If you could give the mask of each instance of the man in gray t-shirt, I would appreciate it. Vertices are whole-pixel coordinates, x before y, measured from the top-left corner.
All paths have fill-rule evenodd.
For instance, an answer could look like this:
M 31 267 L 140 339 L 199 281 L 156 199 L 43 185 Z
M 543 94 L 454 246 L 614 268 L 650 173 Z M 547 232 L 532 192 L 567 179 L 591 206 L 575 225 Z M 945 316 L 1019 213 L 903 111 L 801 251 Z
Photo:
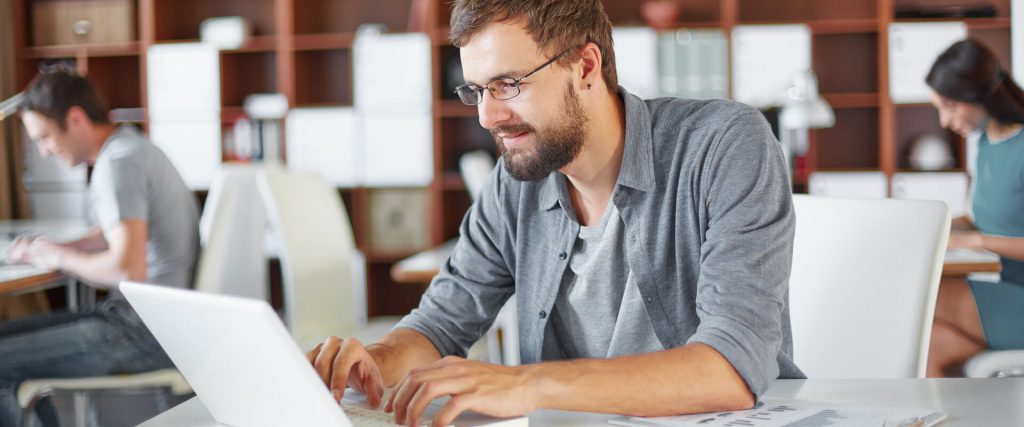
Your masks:
M 172 366 L 170 360 L 115 288 L 123 279 L 184 288 L 191 286 L 198 249 L 198 212 L 196 201 L 165 155 L 132 126 L 117 128 L 107 120 L 108 111 L 87 79 L 65 70 L 39 75 L 26 91 L 21 117 L 27 132 L 43 156 L 57 156 L 70 166 L 87 164 L 93 167 L 89 188 L 98 227 L 76 242 L 54 243 L 43 238 L 20 239 L 12 243 L 7 254 L 8 261 L 29 263 L 46 270 L 59 270 L 76 277 L 91 286 L 108 290 L 111 296 L 89 312 L 59 313 L 0 324 L 0 425 L 19 425 L 21 414 L 14 392 L 20 382 L 32 378 L 75 377 L 135 373 Z M 45 425 L 56 424 L 53 407 L 46 401 L 37 406 L 36 414 Z

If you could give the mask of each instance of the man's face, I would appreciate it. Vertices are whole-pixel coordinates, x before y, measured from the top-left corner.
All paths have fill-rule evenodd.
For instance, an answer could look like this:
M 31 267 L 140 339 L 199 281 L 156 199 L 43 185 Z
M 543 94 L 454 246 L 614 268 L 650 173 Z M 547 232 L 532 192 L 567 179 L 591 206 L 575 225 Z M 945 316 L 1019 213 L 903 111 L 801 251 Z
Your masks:
M 931 103 L 937 109 L 942 127 L 953 131 L 961 136 L 965 137 L 971 132 L 983 125 L 986 115 L 984 108 L 978 105 L 954 100 L 943 96 L 933 91 L 931 93 Z
M 63 130 L 55 120 L 32 111 L 27 111 L 22 114 L 22 121 L 30 138 L 35 142 L 42 157 L 57 156 L 69 166 L 77 166 L 87 160 L 85 146 L 70 126 L 72 121 L 68 120 L 68 126 Z
M 541 179 L 572 162 L 582 149 L 587 115 L 575 88 L 572 70 L 553 63 L 520 82 L 520 95 L 506 100 L 496 100 L 485 89 L 482 102 L 478 105 L 479 123 L 491 133 L 505 162 L 506 169 L 516 179 L 530 181 Z M 522 23 L 492 23 L 474 35 L 460 51 L 465 81 L 470 85 L 481 87 L 498 78 L 521 78 L 549 60 L 522 27 Z

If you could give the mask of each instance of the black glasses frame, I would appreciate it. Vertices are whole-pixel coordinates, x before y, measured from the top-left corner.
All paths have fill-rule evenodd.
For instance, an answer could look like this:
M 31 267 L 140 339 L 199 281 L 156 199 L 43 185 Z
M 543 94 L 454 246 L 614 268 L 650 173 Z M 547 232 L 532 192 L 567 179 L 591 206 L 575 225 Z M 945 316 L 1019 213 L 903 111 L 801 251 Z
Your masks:
M 521 94 L 520 83 L 524 80 L 535 74 L 556 61 L 573 49 L 569 48 L 558 54 L 525 75 L 517 79 L 509 78 L 501 78 L 495 79 L 489 82 L 482 87 L 465 84 L 458 86 L 454 91 L 463 103 L 471 106 L 480 104 L 483 100 L 485 88 L 495 100 L 506 100 L 511 99 Z M 515 88 L 515 93 L 506 97 L 501 97 L 495 94 L 501 91 L 490 89 L 490 86 L 496 82 L 501 82 L 504 86 Z M 472 94 L 476 96 L 475 102 L 467 97 Z

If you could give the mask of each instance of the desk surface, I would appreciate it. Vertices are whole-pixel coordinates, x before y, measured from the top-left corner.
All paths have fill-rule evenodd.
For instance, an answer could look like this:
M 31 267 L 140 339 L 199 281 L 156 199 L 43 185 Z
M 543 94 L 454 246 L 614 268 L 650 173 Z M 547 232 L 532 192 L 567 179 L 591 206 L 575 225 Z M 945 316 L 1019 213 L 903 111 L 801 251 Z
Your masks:
M 393 266 L 391 272 L 392 279 L 397 283 L 418 284 L 429 283 L 452 253 L 456 240 L 450 240 L 442 245 L 416 254 L 400 261 Z M 947 250 L 944 261 L 943 270 L 943 277 L 965 277 L 971 273 L 994 273 L 999 272 L 1001 268 L 998 255 L 988 251 L 956 249 L 957 250 Z
M 1001 379 L 905 379 L 883 380 L 777 380 L 768 390 L 765 397 L 802 399 L 827 403 L 898 408 L 928 409 L 947 413 L 950 417 L 940 426 L 1020 426 L 1024 424 L 1024 378 Z M 198 398 L 194 398 L 145 423 L 141 427 L 192 427 L 217 425 Z M 529 415 L 531 426 L 608 426 L 607 420 L 614 417 L 604 414 L 582 413 L 550 410 L 540 410 Z

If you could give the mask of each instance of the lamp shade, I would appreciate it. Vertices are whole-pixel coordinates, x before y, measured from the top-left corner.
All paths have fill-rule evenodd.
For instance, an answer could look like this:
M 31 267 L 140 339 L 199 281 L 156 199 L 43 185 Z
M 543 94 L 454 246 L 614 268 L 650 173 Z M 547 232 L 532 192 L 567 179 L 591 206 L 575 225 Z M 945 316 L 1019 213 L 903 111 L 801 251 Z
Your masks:
M 788 91 L 788 96 L 780 114 L 780 126 L 789 129 L 801 129 L 824 128 L 832 127 L 835 122 L 834 112 L 828 102 L 820 97 L 817 87 L 817 80 L 812 71 L 807 71 L 797 74 L 794 78 L 793 84 Z
M 24 92 L 15 95 L 1 102 L 0 103 L 0 121 L 14 115 L 19 110 L 24 98 Z

